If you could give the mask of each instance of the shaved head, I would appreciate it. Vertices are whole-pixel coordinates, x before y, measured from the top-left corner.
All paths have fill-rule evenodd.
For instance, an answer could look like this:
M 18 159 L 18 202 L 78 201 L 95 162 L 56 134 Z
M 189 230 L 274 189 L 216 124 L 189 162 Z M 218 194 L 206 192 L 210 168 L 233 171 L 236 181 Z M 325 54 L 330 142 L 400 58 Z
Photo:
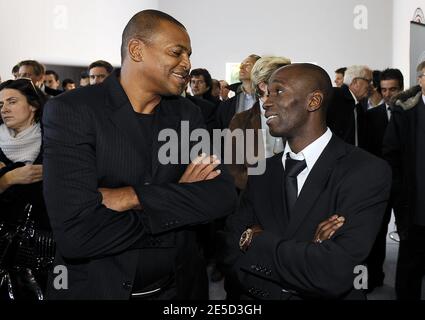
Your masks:
M 307 63 L 300 63 L 298 64 L 292 64 L 281 68 L 276 71 L 277 72 L 280 70 L 284 69 L 293 71 L 297 73 L 297 80 L 302 87 L 304 92 L 307 94 L 311 93 L 315 91 L 320 91 L 323 95 L 323 100 L 321 108 L 325 112 L 331 99 L 333 90 L 332 87 L 332 81 L 329 76 L 327 72 L 322 68 L 316 65 Z
M 121 56 L 122 63 L 127 55 L 127 50 L 128 44 L 131 39 L 138 39 L 146 43 L 150 43 L 154 34 L 158 27 L 161 21 L 167 21 L 172 23 L 180 27 L 185 30 L 185 26 L 171 16 L 163 12 L 156 10 L 143 10 L 133 16 L 128 23 L 125 28 L 122 35 Z

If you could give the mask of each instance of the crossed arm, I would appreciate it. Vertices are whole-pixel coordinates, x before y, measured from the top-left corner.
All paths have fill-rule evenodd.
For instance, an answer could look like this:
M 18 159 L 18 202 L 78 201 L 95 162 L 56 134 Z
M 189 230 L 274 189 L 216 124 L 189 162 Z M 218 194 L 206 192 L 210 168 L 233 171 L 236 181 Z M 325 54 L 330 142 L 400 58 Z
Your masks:
M 108 208 L 115 211 L 120 212 L 131 210 L 141 210 L 143 207 L 134 189 L 129 186 L 116 188 L 100 188 L 98 189 L 102 196 L 102 204 Z M 179 183 L 190 183 L 209 180 L 216 178 L 221 172 L 220 170 L 215 170 L 220 163 L 220 162 L 215 155 L 209 156 L 203 154 L 194 159 L 186 169 L 179 181 Z

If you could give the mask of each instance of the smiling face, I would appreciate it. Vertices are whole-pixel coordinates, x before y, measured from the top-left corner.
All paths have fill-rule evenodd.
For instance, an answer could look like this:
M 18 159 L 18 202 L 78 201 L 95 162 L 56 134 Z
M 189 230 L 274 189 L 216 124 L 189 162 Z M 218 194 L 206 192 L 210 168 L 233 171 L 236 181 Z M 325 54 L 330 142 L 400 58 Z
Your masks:
M 300 70 L 288 66 L 279 69 L 272 75 L 269 81 L 268 88 L 269 96 L 264 104 L 265 114 L 270 131 L 271 136 L 291 138 L 300 134 L 304 127 L 308 117 L 308 103 L 307 98 L 308 92 L 306 92 L 305 87 L 300 79 Z
M 189 37 L 186 30 L 177 25 L 167 21 L 161 21 L 150 42 L 146 44 L 143 44 L 141 53 L 143 64 L 143 75 L 145 79 L 145 84 L 147 88 L 151 93 L 159 95 L 180 95 L 184 90 L 191 66 L 190 57 L 192 51 Z
M 14 130 L 18 133 L 22 131 L 31 126 L 34 121 L 35 114 L 36 108 L 32 106 L 28 103 L 27 99 L 19 90 L 13 89 L 4 89 L 0 91 L 0 107 L 1 117 L 5 125 L 9 128 Z

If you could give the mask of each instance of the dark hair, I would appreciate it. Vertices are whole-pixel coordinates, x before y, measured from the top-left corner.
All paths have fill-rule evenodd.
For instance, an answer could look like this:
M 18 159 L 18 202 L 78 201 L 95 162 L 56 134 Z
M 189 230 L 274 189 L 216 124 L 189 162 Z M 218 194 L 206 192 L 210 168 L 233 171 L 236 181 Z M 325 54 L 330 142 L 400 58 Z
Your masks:
M 82 71 L 80 75 L 80 79 L 84 79 L 89 78 L 89 75 L 87 71 Z
M 62 87 L 65 88 L 67 84 L 75 84 L 75 83 L 72 79 L 68 78 L 67 78 L 63 80 L 62 83 Z
M 397 80 L 398 82 L 399 88 L 400 90 L 404 90 L 404 79 L 403 75 L 399 69 L 388 68 L 381 72 L 381 74 L 380 81 L 385 80 Z
M 42 64 L 35 60 L 24 60 L 18 63 L 18 71 L 21 66 L 29 66 L 33 67 L 34 72 L 36 76 L 44 75 L 45 73 L 45 68 Z
M 347 70 L 347 67 L 342 67 L 337 69 L 336 68 L 335 73 L 339 73 L 340 74 L 345 75 L 345 71 Z
M 18 64 L 16 65 L 12 68 L 12 74 L 19 72 L 19 65 Z
M 127 54 L 127 47 L 130 40 L 136 38 L 146 43 L 149 43 L 156 30 L 158 26 L 161 21 L 167 21 L 176 25 L 180 27 L 186 31 L 184 25 L 171 16 L 161 11 L 148 9 L 141 11 L 134 15 L 129 21 L 124 29 L 122 34 L 121 55 L 121 62 L 123 62 Z
M 255 54 L 251 54 L 247 57 L 249 58 L 253 58 L 256 62 L 257 61 L 262 58 L 261 57 L 261 56 Z
M 379 70 L 373 70 L 372 75 L 372 81 L 373 87 L 378 89 L 378 92 L 380 92 L 380 87 L 381 71 Z
M 209 96 L 211 95 L 212 87 L 212 79 L 211 75 L 207 69 L 201 68 L 196 68 L 198 69 L 193 69 L 190 73 L 190 79 L 194 76 L 203 76 L 205 82 L 207 87 L 210 88 L 203 94 L 205 98 L 205 96 Z
M 36 122 L 40 122 L 43 107 L 47 100 L 47 98 L 43 92 L 33 84 L 31 80 L 24 78 L 20 78 L 22 79 L 10 80 L 6 81 L 0 84 L 0 92 L 4 89 L 12 89 L 17 90 L 26 97 L 27 100 L 30 105 L 36 108 L 34 119 Z
M 89 65 L 88 70 L 89 71 L 93 68 L 97 67 L 101 67 L 105 68 L 109 75 L 113 71 L 113 67 L 109 62 L 102 60 L 97 60 Z
M 46 70 L 45 75 L 53 75 L 55 79 L 55 81 L 58 81 L 59 79 L 59 75 L 53 70 Z

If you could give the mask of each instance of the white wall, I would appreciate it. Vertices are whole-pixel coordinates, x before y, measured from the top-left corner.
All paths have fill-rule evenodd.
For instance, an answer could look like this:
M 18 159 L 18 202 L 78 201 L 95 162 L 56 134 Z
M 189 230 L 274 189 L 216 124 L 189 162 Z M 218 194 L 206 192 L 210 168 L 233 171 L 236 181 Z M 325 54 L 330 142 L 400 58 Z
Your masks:
M 286 56 L 297 62 L 315 62 L 322 66 L 333 76 L 333 70 L 339 67 L 354 64 L 366 64 L 378 69 L 390 66 L 392 62 L 392 1 L 386 0 L 299 0 L 293 1 L 271 0 L 254 1 L 240 0 L 218 0 L 210 1 L 188 0 L 159 0 L 159 9 L 167 12 L 185 24 L 191 37 L 193 50 L 192 67 L 206 67 L 216 79 L 225 78 L 225 62 L 239 62 L 250 53 L 281 55 Z M 355 18 L 354 9 L 356 5 L 365 5 L 368 11 L 368 30 L 355 30 L 353 22 Z
M 394 67 L 399 68 L 402 72 L 405 78 L 405 83 L 408 87 L 410 75 L 410 50 L 409 52 L 410 44 L 410 22 L 412 19 L 416 8 L 421 7 L 425 14 L 425 0 L 394 0 L 393 25 L 393 47 L 392 49 L 393 55 L 392 59 Z
M 4 81 L 11 77 L 10 71 L 15 64 L 21 60 L 28 59 L 35 59 L 45 63 L 72 65 L 87 65 L 95 60 L 102 59 L 109 61 L 115 65 L 120 65 L 120 55 L 121 33 L 128 20 L 137 12 L 145 8 L 158 8 L 158 0 L 40 0 L 36 1 L 26 0 L 0 0 L 0 75 Z
M 211 1 L 199 0 L 39 0 L 1 0 L 0 5 L 0 74 L 4 80 L 9 78 L 12 66 L 20 60 L 31 58 L 50 64 L 86 65 L 95 59 L 105 59 L 119 65 L 120 35 L 125 24 L 134 13 L 144 8 L 158 8 L 172 14 L 186 25 L 192 38 L 193 54 L 193 67 L 207 67 L 215 78 L 225 78 L 225 62 L 239 62 L 249 53 L 284 55 L 295 61 L 310 61 L 320 63 L 333 77 L 333 70 L 340 66 L 361 63 L 368 64 L 373 68 L 383 68 L 393 65 L 400 68 L 408 79 L 409 22 L 417 5 L 425 9 L 425 0 L 298 0 L 294 1 L 280 0 L 217 0 Z M 368 10 L 368 30 L 356 30 L 353 25 L 355 5 L 364 4 Z

